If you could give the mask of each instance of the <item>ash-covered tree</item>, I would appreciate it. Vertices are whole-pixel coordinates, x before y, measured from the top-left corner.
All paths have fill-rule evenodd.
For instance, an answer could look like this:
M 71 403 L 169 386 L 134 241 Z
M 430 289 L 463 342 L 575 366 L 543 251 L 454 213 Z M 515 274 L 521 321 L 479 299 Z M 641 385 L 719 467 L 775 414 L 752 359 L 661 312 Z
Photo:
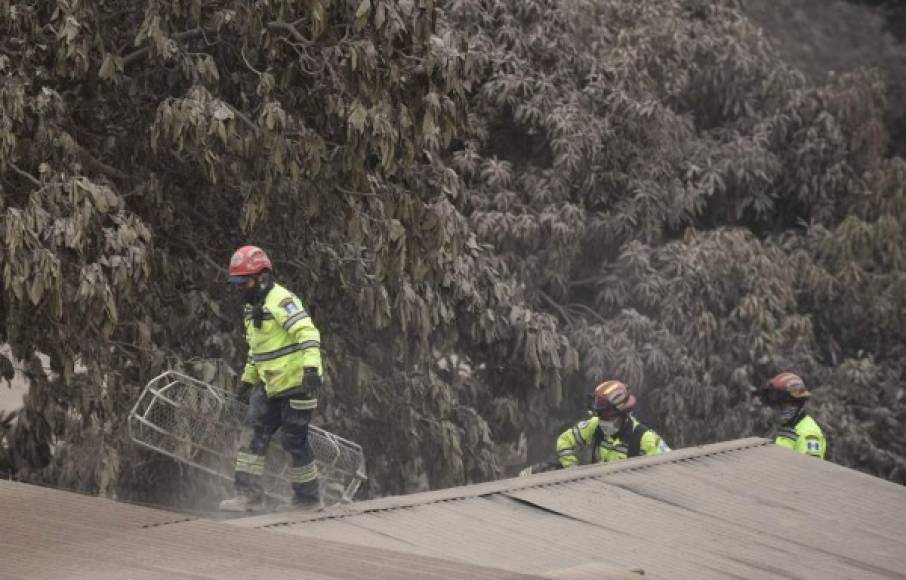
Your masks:
M 902 161 L 886 159 L 880 83 L 868 72 L 816 86 L 780 59 L 735 4 L 687 0 L 449 0 L 442 3 L 380 0 L 150 1 L 60 1 L 16 6 L 0 1 L 0 193 L 2 197 L 3 337 L 32 380 L 25 407 L 14 425 L 4 421 L 7 455 L 19 477 L 115 495 L 148 498 L 174 484 L 171 472 L 127 444 L 123 421 L 141 385 L 161 370 L 175 366 L 229 387 L 243 355 L 237 301 L 224 289 L 224 267 L 233 248 L 252 240 L 276 258 L 278 275 L 310 304 L 324 336 L 329 383 L 319 422 L 365 445 L 372 495 L 493 478 L 505 472 L 509 449 L 527 435 L 534 455 L 549 451 L 551 432 L 579 408 L 593 382 L 612 375 L 626 379 L 647 400 L 649 416 L 675 446 L 749 435 L 764 429 L 749 392 L 780 365 L 793 365 L 813 384 L 836 460 L 902 481 L 902 438 L 885 436 L 885 426 L 902 420 L 903 269 L 897 244 L 905 223 Z M 44 373 L 38 353 L 49 355 L 52 374 Z
M 2 250 L 4 339 L 12 345 L 14 356 L 33 370 L 25 408 L 7 438 L 19 476 L 115 495 L 166 483 L 148 473 L 125 439 L 124 419 L 142 384 L 164 368 L 178 366 L 227 385 L 235 379 L 221 360 L 238 366 L 242 359 L 238 306 L 223 285 L 225 264 L 234 247 L 249 240 L 266 247 L 277 260 L 278 275 L 305 297 L 323 331 L 330 382 L 320 420 L 328 427 L 365 444 L 373 493 L 401 491 L 425 473 L 436 487 L 499 474 L 479 389 L 444 381 L 435 354 L 466 348 L 494 364 L 515 359 L 513 397 L 527 385 L 559 390 L 558 371 L 567 349 L 554 332 L 553 318 L 522 306 L 521 294 L 494 253 L 479 245 L 459 211 L 455 176 L 437 158 L 463 126 L 476 56 L 453 33 L 440 37 L 434 3 L 383 1 L 152 2 L 63 0 L 53 3 L 0 5 L 0 178 L 4 231 Z M 44 374 L 36 353 L 47 353 L 53 373 Z
M 884 0 L 823 1 L 819 0 L 745 0 L 740 3 L 744 13 L 762 27 L 766 38 L 777 49 L 779 57 L 802 70 L 804 74 L 820 84 L 833 75 L 848 74 L 866 67 L 874 68 L 886 84 L 885 98 L 886 104 L 885 125 L 890 136 L 889 145 L 892 152 L 902 157 L 906 152 L 906 113 L 902 106 L 906 93 L 906 75 L 901 74 L 906 64 L 906 9 L 903 3 Z
M 533 305 L 552 314 L 580 356 L 579 373 L 569 378 L 566 410 L 578 413 L 592 384 L 606 377 L 620 377 L 642 393 L 648 417 L 676 447 L 768 432 L 751 392 L 781 368 L 796 368 L 816 390 L 817 414 L 828 427 L 834 459 L 903 482 L 902 439 L 885 428 L 903 420 L 901 307 L 903 265 L 897 245 L 903 234 L 903 161 L 885 159 L 884 87 L 873 72 L 860 72 L 816 84 L 779 58 L 763 34 L 732 2 L 511 1 L 479 2 L 456 0 L 447 3 L 450 26 L 467 32 L 477 52 L 486 55 L 483 81 L 472 99 L 469 139 L 451 157 L 467 191 L 466 211 L 481 240 L 494 246 L 521 280 Z M 568 416 L 538 421 L 535 455 L 551 452 L 551 436 Z M 517 414 L 531 422 L 536 415 Z

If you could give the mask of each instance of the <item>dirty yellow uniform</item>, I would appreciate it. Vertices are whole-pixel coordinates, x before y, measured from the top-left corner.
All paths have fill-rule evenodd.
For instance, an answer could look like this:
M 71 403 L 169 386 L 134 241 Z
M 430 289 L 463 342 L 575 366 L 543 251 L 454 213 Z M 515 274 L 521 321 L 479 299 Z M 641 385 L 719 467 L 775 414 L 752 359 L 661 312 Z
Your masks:
M 822 430 L 810 416 L 804 415 L 795 425 L 782 428 L 777 434 L 774 444 L 814 457 L 824 458 L 827 450 L 826 440 Z
M 249 347 L 248 360 L 242 375 L 242 381 L 253 384 L 263 383 L 268 397 L 284 396 L 299 388 L 302 384 L 305 367 L 316 368 L 322 375 L 322 365 L 320 349 L 320 334 L 300 300 L 291 292 L 279 284 L 274 284 L 261 305 L 255 306 L 247 304 L 244 311 L 246 336 Z M 314 409 L 317 405 L 317 398 L 297 400 L 295 408 L 307 408 Z
M 318 471 L 309 437 L 309 423 L 318 404 L 318 389 L 305 386 L 305 368 L 313 368 L 322 376 L 322 363 L 320 349 L 320 333 L 297 296 L 276 282 L 259 304 L 245 304 L 244 317 L 249 353 L 241 381 L 257 385 L 251 394 L 245 424 L 251 432 L 251 440 L 237 455 L 235 467 L 235 484 L 242 495 L 257 496 L 261 493 L 260 479 L 265 469 L 267 451 L 272 435 L 280 428 L 283 432 L 283 446 L 293 459 L 287 476 L 293 487 L 296 501 L 303 500 L 315 503 L 319 497 Z
M 557 451 L 561 467 L 571 467 L 579 464 L 581 452 L 590 447 L 592 451 L 592 463 L 610 462 L 643 455 L 656 455 L 670 451 L 669 447 L 657 433 L 630 415 L 622 428 L 615 435 L 607 436 L 598 428 L 600 421 L 599 417 L 592 417 L 577 424 L 560 435 L 557 441 Z

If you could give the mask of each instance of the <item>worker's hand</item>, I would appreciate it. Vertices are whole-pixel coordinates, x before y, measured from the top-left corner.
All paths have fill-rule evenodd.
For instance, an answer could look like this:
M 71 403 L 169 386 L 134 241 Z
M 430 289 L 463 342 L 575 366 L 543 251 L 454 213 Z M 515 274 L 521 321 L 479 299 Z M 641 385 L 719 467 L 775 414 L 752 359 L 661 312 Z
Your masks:
M 317 369 L 313 367 L 306 367 L 304 370 L 303 386 L 310 396 L 316 398 L 319 391 L 323 383 L 322 377 L 319 374 Z
M 242 381 L 237 392 L 237 399 L 244 403 L 248 403 L 251 393 L 254 388 L 253 384 L 248 382 Z

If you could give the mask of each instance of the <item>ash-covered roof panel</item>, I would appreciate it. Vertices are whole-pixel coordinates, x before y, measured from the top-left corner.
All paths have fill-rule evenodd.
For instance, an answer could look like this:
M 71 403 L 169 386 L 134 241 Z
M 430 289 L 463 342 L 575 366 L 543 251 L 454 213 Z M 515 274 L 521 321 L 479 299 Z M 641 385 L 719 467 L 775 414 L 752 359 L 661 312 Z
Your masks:
M 555 577 L 582 574 L 598 566 L 620 571 L 643 570 L 649 578 L 906 578 L 906 488 L 849 469 L 774 446 L 767 440 L 749 439 L 675 451 L 670 454 L 427 493 L 363 502 L 324 514 L 278 514 L 238 520 L 233 524 L 314 538 L 325 525 L 343 526 L 345 542 L 360 543 L 379 536 L 399 549 L 488 566 Z

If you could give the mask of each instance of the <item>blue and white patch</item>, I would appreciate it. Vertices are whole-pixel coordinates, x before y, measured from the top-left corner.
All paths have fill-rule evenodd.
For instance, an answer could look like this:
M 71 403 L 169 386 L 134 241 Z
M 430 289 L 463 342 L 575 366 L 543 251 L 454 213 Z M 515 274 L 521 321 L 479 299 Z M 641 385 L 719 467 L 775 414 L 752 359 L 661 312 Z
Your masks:
M 809 438 L 806 443 L 808 452 L 820 452 L 820 442 L 816 439 Z
M 300 311 L 300 307 L 293 302 L 289 302 L 283 306 L 284 309 L 289 316 L 295 313 Z

